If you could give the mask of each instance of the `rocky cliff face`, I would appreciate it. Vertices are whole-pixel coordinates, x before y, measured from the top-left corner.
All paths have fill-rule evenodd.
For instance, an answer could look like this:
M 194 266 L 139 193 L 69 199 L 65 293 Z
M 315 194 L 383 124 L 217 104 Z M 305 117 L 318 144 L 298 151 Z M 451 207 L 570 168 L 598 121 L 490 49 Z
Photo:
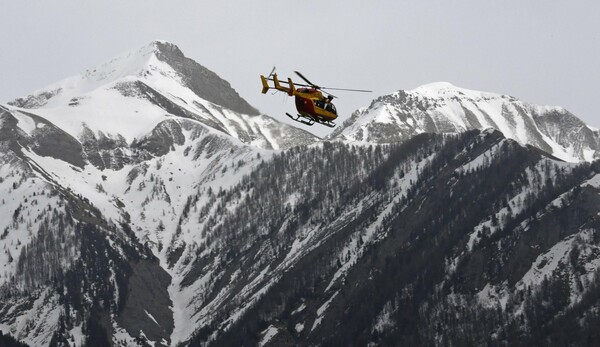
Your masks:
M 179 75 L 186 86 L 202 99 L 206 100 L 230 110 L 244 114 L 256 116 L 259 112 L 238 95 L 232 88 L 228 82 L 222 79 L 215 73 L 202 66 L 193 60 L 185 57 L 178 47 L 168 42 L 157 42 L 156 45 L 158 59 L 170 65 Z

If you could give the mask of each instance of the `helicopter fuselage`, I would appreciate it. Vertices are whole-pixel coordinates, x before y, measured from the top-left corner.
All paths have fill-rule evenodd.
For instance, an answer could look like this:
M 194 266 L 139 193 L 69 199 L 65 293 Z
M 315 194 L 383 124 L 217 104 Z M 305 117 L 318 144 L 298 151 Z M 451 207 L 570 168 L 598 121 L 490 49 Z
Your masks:
M 307 117 L 320 117 L 322 120 L 331 121 L 337 118 L 337 112 L 335 106 L 324 97 L 321 91 L 311 88 L 299 88 L 294 91 L 296 109 L 300 115 Z

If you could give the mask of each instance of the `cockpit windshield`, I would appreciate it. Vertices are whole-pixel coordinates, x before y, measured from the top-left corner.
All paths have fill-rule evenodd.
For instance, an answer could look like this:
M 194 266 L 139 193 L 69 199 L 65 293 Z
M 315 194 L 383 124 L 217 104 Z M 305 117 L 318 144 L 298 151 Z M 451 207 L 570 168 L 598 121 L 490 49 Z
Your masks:
M 331 103 L 325 103 L 325 108 L 326 110 L 335 114 L 337 114 L 337 112 L 335 106 Z
M 315 100 L 315 105 L 320 108 L 325 109 L 325 110 L 337 115 L 337 112 L 335 107 L 332 103 L 328 102 L 324 102 L 323 100 Z

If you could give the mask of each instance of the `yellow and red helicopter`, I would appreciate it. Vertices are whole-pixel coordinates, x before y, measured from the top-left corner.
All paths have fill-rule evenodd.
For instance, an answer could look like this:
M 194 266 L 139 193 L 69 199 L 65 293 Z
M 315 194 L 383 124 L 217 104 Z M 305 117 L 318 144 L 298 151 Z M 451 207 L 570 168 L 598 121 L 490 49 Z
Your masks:
M 293 71 L 308 84 L 300 84 L 292 82 L 291 78 L 287 78 L 287 81 L 279 81 L 274 67 L 268 77 L 261 75 L 262 87 L 262 93 L 266 94 L 269 89 L 275 89 L 295 97 L 295 103 L 298 115 L 295 117 L 286 112 L 287 116 L 296 121 L 308 125 L 313 125 L 315 122 L 330 127 L 336 126 L 333 122 L 337 117 L 337 110 L 331 101 L 337 97 L 325 91 L 323 89 L 362 92 L 372 92 L 368 90 L 321 87 L 311 82 L 298 71 Z M 274 87 L 269 86 L 268 81 L 273 81 Z M 282 87 L 282 83 L 288 85 Z M 296 88 L 298 86 L 303 88 Z

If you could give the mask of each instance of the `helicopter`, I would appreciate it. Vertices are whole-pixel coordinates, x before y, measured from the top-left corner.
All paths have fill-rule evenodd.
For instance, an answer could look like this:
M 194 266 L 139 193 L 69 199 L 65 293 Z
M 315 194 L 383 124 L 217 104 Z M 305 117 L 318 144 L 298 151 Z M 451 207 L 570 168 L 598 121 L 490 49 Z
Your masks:
M 295 121 L 311 126 L 316 123 L 318 123 L 332 128 L 336 125 L 333 121 L 338 117 L 336 108 L 332 101 L 335 96 L 323 89 L 360 92 L 371 92 L 370 90 L 350 89 L 325 87 L 321 87 L 311 82 L 303 75 L 297 71 L 293 71 L 308 84 L 301 84 L 295 83 L 289 78 L 285 81 L 280 81 L 274 67 L 268 77 L 261 75 L 262 87 L 262 93 L 266 94 L 269 89 L 274 89 L 295 97 L 295 103 L 298 113 L 295 117 L 288 113 L 285 114 Z M 269 86 L 268 81 L 273 81 L 274 87 Z M 282 83 L 288 85 L 283 87 Z M 302 88 L 296 88 L 297 86 Z

